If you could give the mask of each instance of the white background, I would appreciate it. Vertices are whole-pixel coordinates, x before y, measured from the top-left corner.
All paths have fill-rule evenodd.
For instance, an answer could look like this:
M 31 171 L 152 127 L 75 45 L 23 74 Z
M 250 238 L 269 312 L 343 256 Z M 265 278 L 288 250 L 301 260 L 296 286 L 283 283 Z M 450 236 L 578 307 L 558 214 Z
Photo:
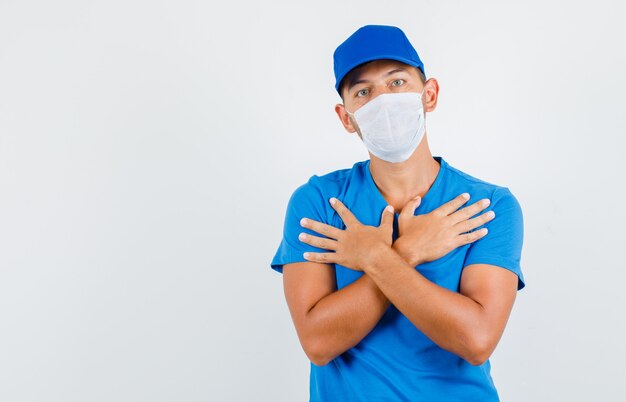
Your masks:
M 426 117 L 432 154 L 441 155 L 452 165 L 482 179 L 509 187 L 521 203 L 526 224 L 522 266 L 528 286 L 520 292 L 507 329 L 492 359 L 492 374 L 503 401 L 617 400 L 625 395 L 624 252 L 624 136 L 626 132 L 626 71 L 624 6 L 617 1 L 572 2 L 426 1 L 263 2 L 149 1 L 0 1 L 0 401 L 308 401 L 309 363 L 300 347 L 284 299 L 281 276 L 268 266 L 281 238 L 286 204 L 293 190 L 311 176 L 350 166 L 368 156 L 359 138 L 344 131 L 332 109 L 339 99 L 333 88 L 332 54 L 336 46 L 363 24 L 399 25 L 420 53 L 428 77 L 437 77 L 441 87 L 438 109 Z

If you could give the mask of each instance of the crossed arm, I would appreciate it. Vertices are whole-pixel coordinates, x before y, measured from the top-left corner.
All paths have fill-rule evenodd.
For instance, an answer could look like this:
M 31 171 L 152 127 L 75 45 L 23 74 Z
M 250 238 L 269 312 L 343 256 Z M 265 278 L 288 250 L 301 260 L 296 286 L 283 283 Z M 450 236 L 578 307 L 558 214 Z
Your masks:
M 308 238 L 308 242 L 323 248 L 333 249 L 335 253 L 326 253 L 309 256 L 310 261 L 286 264 L 283 270 L 285 295 L 300 341 L 307 356 L 315 365 L 323 365 L 357 344 L 373 329 L 392 302 L 414 325 L 439 346 L 463 358 L 473 365 L 482 364 L 488 359 L 500 339 L 511 311 L 517 291 L 517 276 L 511 271 L 489 264 L 475 264 L 465 267 L 462 274 L 459 293 L 448 290 L 428 280 L 415 269 L 407 259 L 399 241 L 392 244 L 387 240 L 393 217 L 383 214 L 380 228 L 361 225 L 339 201 L 333 206 L 347 225 L 347 229 L 341 233 L 315 221 L 308 222 L 311 228 L 337 241 L 335 245 L 326 240 Z M 353 260 L 350 265 L 344 260 L 342 265 L 364 271 L 364 275 L 346 287 L 337 290 L 331 258 L 350 258 L 349 253 L 361 256 L 359 261 Z
M 292 319 L 302 346 L 307 356 L 314 365 L 325 365 L 336 357 L 357 344 L 373 329 L 391 303 L 367 274 L 352 283 L 336 291 L 334 268 L 328 264 L 312 262 L 299 262 L 283 265 L 283 278 L 285 294 Z

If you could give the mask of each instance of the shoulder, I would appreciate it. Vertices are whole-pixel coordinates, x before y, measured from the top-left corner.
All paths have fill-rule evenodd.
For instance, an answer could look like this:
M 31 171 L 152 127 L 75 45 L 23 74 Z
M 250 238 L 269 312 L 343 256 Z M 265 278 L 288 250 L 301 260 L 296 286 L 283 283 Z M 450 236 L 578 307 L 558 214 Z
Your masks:
M 328 203 L 329 197 L 335 197 L 344 192 L 357 175 L 361 174 L 365 161 L 359 161 L 349 168 L 339 169 L 321 174 L 314 174 L 305 182 L 296 187 L 291 196 L 289 202 L 289 209 L 304 210 L 315 211 L 315 215 L 319 217 L 327 216 L 333 212 Z
M 355 175 L 361 171 L 366 161 L 360 161 L 355 163 L 352 167 L 339 169 L 321 174 L 314 174 L 304 183 L 299 185 L 293 192 L 292 198 L 329 198 L 336 195 L 351 182 Z
M 513 207 L 520 208 L 518 200 L 508 186 L 487 181 L 470 174 L 455 167 L 444 161 L 446 169 L 449 173 L 449 181 L 469 190 L 472 198 L 474 199 L 486 197 L 490 199 L 492 207 L 499 206 L 504 206 L 509 208 Z

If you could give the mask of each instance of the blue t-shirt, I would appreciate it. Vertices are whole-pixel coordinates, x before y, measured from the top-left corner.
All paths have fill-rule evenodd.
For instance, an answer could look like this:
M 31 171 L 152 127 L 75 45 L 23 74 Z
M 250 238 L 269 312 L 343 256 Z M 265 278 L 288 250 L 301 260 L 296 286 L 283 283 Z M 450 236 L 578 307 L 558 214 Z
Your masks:
M 375 328 L 355 346 L 323 366 L 310 365 L 310 401 L 499 401 L 498 394 L 491 377 L 489 360 L 479 366 L 473 366 L 460 357 L 439 347 L 418 330 L 395 306 L 390 305 Z M 464 206 L 488 197 L 492 202 L 481 214 L 489 210 L 495 211 L 495 218 L 477 229 L 485 226 L 490 230 L 485 237 L 456 249 L 437 260 L 416 266 L 417 270 L 429 280 L 452 291 L 458 292 L 463 268 L 474 263 L 491 264 L 513 271 L 518 277 L 518 290 L 525 286 L 520 264 L 523 236 L 523 215 L 518 201 L 508 188 L 492 184 L 471 176 L 451 166 L 440 156 L 433 157 L 441 165 L 435 180 L 416 210 L 415 215 L 428 213 L 464 192 L 470 193 L 470 199 Z M 307 217 L 342 229 L 346 226 L 327 200 L 333 196 L 341 200 L 362 224 L 378 226 L 382 212 L 387 203 L 372 179 L 369 159 L 354 164 L 352 168 L 338 170 L 321 176 L 315 175 L 293 192 L 287 207 L 283 237 L 271 264 L 272 269 L 282 273 L 283 264 L 308 261 L 302 256 L 305 251 L 328 252 L 300 241 L 297 236 L 302 232 L 324 236 L 300 225 L 300 218 Z M 337 287 L 341 289 L 359 278 L 363 273 L 334 263 Z M 397 239 L 397 212 L 395 212 L 393 240 Z

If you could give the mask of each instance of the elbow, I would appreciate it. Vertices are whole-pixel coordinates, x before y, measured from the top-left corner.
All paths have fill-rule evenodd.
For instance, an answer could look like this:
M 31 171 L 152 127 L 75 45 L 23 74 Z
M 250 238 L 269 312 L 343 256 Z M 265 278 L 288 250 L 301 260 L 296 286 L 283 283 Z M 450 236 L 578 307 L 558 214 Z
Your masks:
M 326 365 L 332 361 L 336 357 L 330 353 L 327 346 L 325 345 L 323 341 L 317 340 L 313 340 L 303 344 L 304 351 L 308 358 L 314 365 L 318 366 L 322 366 Z
M 485 353 L 475 352 L 475 353 L 468 355 L 465 360 L 469 362 L 470 364 L 474 366 L 478 366 L 482 365 L 488 360 L 489 356 L 489 355 Z
M 495 348 L 495 345 L 489 338 L 475 339 L 467 346 L 464 358 L 467 362 L 474 366 L 478 366 L 482 365 L 489 359 Z
M 308 355 L 311 362 L 313 364 L 317 366 L 324 366 L 328 364 L 332 359 L 325 356 L 314 356 Z

